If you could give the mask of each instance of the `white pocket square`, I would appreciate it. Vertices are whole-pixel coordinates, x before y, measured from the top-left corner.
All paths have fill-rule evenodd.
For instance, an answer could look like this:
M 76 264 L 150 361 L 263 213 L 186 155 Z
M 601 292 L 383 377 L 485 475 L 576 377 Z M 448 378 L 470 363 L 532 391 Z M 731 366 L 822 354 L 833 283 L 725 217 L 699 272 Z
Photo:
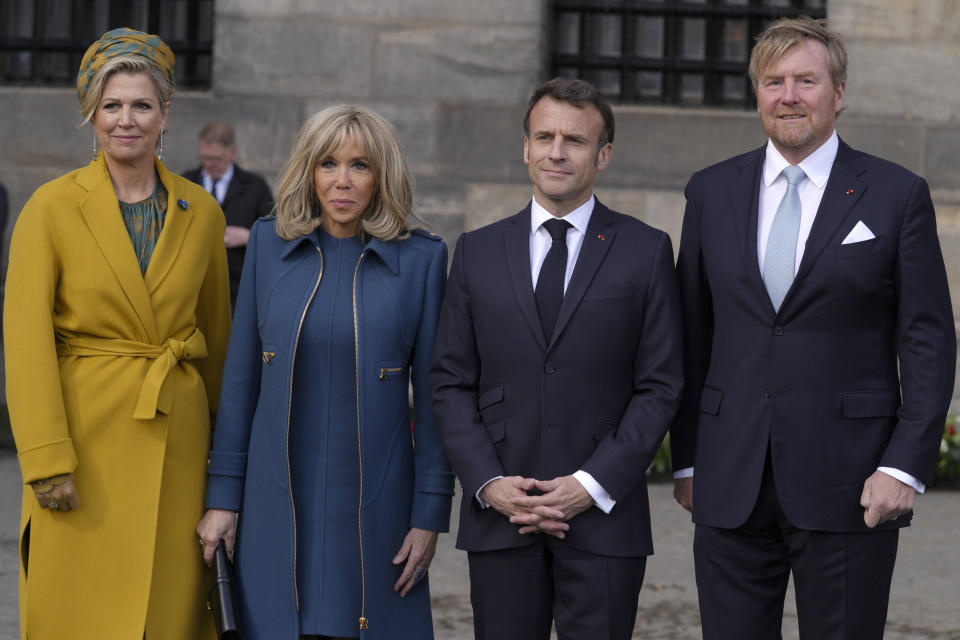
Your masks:
M 854 228 L 850 232 L 842 242 L 843 245 L 863 242 L 872 239 L 876 237 L 872 231 L 861 221 L 858 221 Z

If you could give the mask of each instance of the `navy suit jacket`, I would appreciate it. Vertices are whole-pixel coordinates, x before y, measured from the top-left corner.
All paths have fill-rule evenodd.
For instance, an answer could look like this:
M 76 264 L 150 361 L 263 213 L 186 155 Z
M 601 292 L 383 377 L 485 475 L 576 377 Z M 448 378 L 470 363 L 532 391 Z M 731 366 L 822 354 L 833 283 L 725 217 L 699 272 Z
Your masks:
M 693 519 L 699 524 L 733 529 L 744 523 L 754 507 L 769 446 L 779 501 L 789 521 L 804 530 L 867 531 L 859 501 L 865 480 L 881 465 L 898 469 L 930 484 L 954 381 L 956 348 L 952 306 L 927 183 L 900 166 L 854 150 L 841 141 L 794 283 L 776 313 L 764 287 L 757 257 L 758 197 L 765 147 L 695 173 L 686 187 L 687 204 L 677 267 L 683 304 L 686 347 L 686 387 L 681 408 L 671 434 L 674 468 L 695 467 Z M 842 244 L 859 220 L 876 235 L 868 241 Z M 890 528 L 908 525 L 909 515 L 881 526 Z
M 545 341 L 534 297 L 529 257 L 530 209 L 459 237 L 441 312 L 431 374 L 434 412 L 441 438 L 464 492 L 457 546 L 472 552 L 521 547 L 536 541 L 536 535 L 520 536 L 517 526 L 491 508 L 482 510 L 473 496 L 491 477 L 517 475 L 547 480 L 583 469 L 590 474 L 618 501 L 609 515 L 593 507 L 571 520 L 565 543 L 598 554 L 633 557 L 652 553 L 645 473 L 675 413 L 682 388 L 682 347 L 679 300 L 669 236 L 641 222 L 610 210 L 597 201 L 549 344 Z

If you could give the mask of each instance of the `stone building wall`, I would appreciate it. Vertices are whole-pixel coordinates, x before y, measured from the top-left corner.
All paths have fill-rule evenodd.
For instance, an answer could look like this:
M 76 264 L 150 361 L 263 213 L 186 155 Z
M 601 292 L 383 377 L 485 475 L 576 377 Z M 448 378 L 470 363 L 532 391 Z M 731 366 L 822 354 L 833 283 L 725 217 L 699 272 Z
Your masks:
M 195 134 L 208 119 L 225 119 L 237 127 L 240 165 L 264 173 L 274 185 L 298 128 L 314 112 L 334 102 L 361 102 L 379 111 L 395 124 L 418 182 L 417 201 L 420 212 L 451 245 L 461 232 L 519 210 L 531 194 L 521 156 L 523 108 L 531 88 L 546 77 L 546 2 L 542 0 L 354 0 L 350 2 L 316 2 L 312 0 L 220 0 L 216 2 L 213 89 L 174 94 L 166 163 L 177 172 L 196 164 Z M 928 179 L 936 202 L 941 239 L 951 281 L 955 316 L 960 317 L 960 142 L 960 4 L 952 0 L 828 0 L 831 25 L 847 37 L 850 59 L 845 111 L 838 123 L 839 134 L 851 145 L 902 164 Z M 668 230 L 677 245 L 683 208 L 682 188 L 692 171 L 764 143 L 756 113 L 728 110 L 624 106 L 616 108 L 617 134 L 612 166 L 599 177 L 598 192 L 604 202 Z M 9 188 L 13 218 L 36 186 L 87 161 L 92 144 L 90 127 L 81 128 L 73 90 L 0 87 L 0 180 Z

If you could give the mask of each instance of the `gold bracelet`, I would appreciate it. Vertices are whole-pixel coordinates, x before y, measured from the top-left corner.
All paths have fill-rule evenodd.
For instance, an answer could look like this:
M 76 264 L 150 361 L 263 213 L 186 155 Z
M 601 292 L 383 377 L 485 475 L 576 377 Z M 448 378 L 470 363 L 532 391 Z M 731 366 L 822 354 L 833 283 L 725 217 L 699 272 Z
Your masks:
M 42 494 L 48 493 L 58 486 L 64 484 L 69 477 L 70 474 L 63 474 L 35 481 L 30 483 L 35 493 Z

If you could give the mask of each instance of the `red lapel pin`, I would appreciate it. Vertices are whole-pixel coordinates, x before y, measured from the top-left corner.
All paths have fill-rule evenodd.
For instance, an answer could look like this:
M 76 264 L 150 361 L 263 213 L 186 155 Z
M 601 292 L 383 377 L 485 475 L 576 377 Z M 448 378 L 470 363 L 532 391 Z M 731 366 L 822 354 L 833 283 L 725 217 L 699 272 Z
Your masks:
M 845 190 L 845 195 L 850 195 L 854 193 L 854 189 L 850 188 L 849 188 Z
M 605 240 L 605 236 L 602 234 L 598 234 L 598 236 L 597 236 L 600 241 Z

